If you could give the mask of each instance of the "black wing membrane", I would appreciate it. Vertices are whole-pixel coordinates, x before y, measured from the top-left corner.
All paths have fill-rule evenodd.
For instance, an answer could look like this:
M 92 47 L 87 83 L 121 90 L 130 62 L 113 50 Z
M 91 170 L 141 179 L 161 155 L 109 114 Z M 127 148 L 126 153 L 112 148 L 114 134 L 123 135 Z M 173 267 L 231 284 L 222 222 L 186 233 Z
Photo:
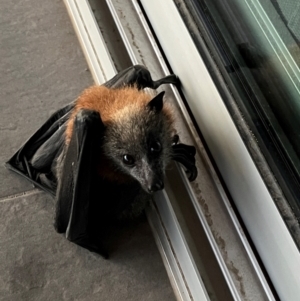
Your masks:
M 56 206 L 55 227 L 58 233 L 66 233 L 67 239 L 83 247 L 107 257 L 107 253 L 101 244 L 101 240 L 95 238 L 92 234 L 91 228 L 96 228 L 90 217 L 91 212 L 97 211 L 97 217 L 102 223 L 100 227 L 105 227 L 109 214 L 113 215 L 114 210 L 121 210 L 133 195 L 124 196 L 123 201 L 113 205 L 109 196 L 105 195 L 105 188 L 100 192 L 107 202 L 101 202 L 100 209 L 94 210 L 94 205 L 100 203 L 94 201 L 99 190 L 96 183 L 97 178 L 95 165 L 99 155 L 104 127 L 98 112 L 87 110 L 81 110 L 75 117 L 72 135 L 68 148 L 65 144 L 65 133 L 67 122 L 74 107 L 74 102 L 54 113 L 13 156 L 6 164 L 8 168 L 23 176 L 37 186 L 56 197 Z M 180 84 L 178 79 L 174 74 L 153 82 L 149 72 L 144 66 L 136 65 L 121 72 L 104 84 L 107 88 L 117 88 L 136 85 L 138 89 L 149 88 L 155 89 L 162 84 Z M 188 172 L 190 180 L 194 180 L 198 174 L 195 165 L 195 148 L 178 142 L 179 138 L 176 134 L 173 145 L 173 159 L 184 165 Z
M 63 164 L 61 174 L 61 179 L 58 186 L 57 195 L 55 226 L 58 233 L 66 233 L 66 238 L 71 241 L 93 252 L 100 254 L 105 258 L 109 257 L 106 251 L 102 246 L 101 241 L 90 238 L 88 229 L 89 221 L 89 207 L 94 197 L 94 188 L 95 168 L 103 134 L 104 126 L 98 112 L 87 110 L 81 110 L 76 116 L 74 122 L 74 127 L 71 139 L 68 147 L 64 156 Z
M 57 182 L 52 173 L 51 166 L 54 159 L 63 146 L 64 141 L 63 136 L 67 121 L 74 106 L 73 103 L 64 107 L 56 112 L 34 133 L 6 164 L 6 167 L 25 177 L 35 185 L 49 193 L 55 195 L 56 186 Z
M 6 164 L 6 167 L 21 175 L 30 181 L 36 186 L 44 190 L 54 196 L 56 193 L 57 183 L 57 179 L 52 166 L 54 161 L 62 151 L 64 144 L 64 134 L 67 121 L 74 106 L 74 101 L 56 112 L 39 128 L 13 156 Z M 163 84 L 172 84 L 179 85 L 179 78 L 175 75 L 170 75 L 156 81 L 152 80 L 150 73 L 144 66 L 136 65 L 128 68 L 122 71 L 104 84 L 108 88 L 117 88 L 136 85 L 139 89 L 148 88 L 156 89 Z M 180 162 L 189 170 L 191 165 L 187 156 L 186 160 L 177 160 L 178 158 L 186 157 L 185 151 L 179 157 L 180 153 L 177 149 L 173 159 Z
M 158 80 L 153 81 L 150 73 L 144 66 L 140 65 L 134 65 L 122 71 L 110 80 L 103 85 L 109 88 L 118 88 L 126 86 L 131 86 L 136 85 L 139 90 L 146 88 L 157 89 L 160 85 L 165 84 L 171 84 L 178 85 L 180 84 L 179 79 L 176 75 L 170 75 Z

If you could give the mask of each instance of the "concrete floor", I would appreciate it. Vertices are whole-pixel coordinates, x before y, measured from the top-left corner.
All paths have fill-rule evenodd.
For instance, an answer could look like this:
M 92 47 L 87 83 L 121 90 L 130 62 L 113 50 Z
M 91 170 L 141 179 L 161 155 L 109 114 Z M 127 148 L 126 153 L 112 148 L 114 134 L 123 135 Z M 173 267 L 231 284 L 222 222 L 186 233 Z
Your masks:
M 88 69 L 62 0 L 45 1 L 41 0 L 9 1 L 0 0 L 0 71 L 0 143 L 1 147 L 0 158 L 0 234 L 0 300 L 86 300 L 90 301 L 95 300 L 176 300 L 147 222 L 144 218 L 121 229 L 112 246 L 111 260 L 105 260 L 98 256 L 67 241 L 63 236 L 56 233 L 53 227 L 53 198 L 33 187 L 29 183 L 19 176 L 5 169 L 4 164 L 32 133 L 57 109 L 73 100 L 82 89 L 93 83 Z

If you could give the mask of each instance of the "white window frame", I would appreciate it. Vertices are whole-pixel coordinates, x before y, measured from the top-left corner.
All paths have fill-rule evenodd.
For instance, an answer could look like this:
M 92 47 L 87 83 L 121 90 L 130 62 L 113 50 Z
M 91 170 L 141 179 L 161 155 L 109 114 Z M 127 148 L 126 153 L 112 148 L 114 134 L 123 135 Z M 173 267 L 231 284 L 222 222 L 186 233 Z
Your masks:
M 271 196 L 242 140 L 206 67 L 198 52 L 182 19 L 173 1 L 169 0 L 160 1 L 156 0 L 149 1 L 141 0 L 143 6 L 157 36 L 170 65 L 175 73 L 179 75 L 185 96 L 210 150 L 251 237 L 280 298 L 288 301 L 299 300 L 300 292 L 300 254 L 286 226 L 279 213 Z

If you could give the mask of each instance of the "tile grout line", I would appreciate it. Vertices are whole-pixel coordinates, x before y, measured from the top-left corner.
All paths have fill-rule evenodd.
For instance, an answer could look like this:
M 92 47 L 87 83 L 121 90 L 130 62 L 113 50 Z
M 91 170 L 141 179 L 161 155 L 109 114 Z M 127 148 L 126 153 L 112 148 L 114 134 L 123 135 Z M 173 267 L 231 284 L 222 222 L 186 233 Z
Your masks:
M 13 200 L 19 197 L 32 195 L 40 193 L 44 192 L 43 191 L 36 188 L 37 189 L 34 189 L 26 191 L 20 193 L 7 196 L 3 197 L 0 198 L 0 203 L 2 203 L 8 201 Z

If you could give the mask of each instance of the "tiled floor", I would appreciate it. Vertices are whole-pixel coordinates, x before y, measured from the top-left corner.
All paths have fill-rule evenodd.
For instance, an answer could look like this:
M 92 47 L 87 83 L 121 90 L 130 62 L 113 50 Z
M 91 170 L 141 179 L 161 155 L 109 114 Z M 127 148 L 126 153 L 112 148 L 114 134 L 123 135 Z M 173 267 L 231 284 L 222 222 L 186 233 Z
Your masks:
M 17 175 L 10 172 L 1 164 L 0 173 L 0 300 L 42 300 L 113 300 L 174 300 L 175 298 L 166 273 L 147 222 L 143 219 L 122 229 L 112 244 L 113 252 L 108 261 L 67 241 L 63 236 L 56 233 L 53 227 L 53 199 L 44 193 L 32 187 L 28 182 Z M 0 161 L 4 163 L 41 124 L 59 107 L 72 101 L 82 89 L 91 84 L 92 80 L 62 0 L 45 1 L 39 0 L 15 1 L 11 2 L 0 0 L 0 26 L 1 30 L 0 41 L 0 143 L 1 147 Z

